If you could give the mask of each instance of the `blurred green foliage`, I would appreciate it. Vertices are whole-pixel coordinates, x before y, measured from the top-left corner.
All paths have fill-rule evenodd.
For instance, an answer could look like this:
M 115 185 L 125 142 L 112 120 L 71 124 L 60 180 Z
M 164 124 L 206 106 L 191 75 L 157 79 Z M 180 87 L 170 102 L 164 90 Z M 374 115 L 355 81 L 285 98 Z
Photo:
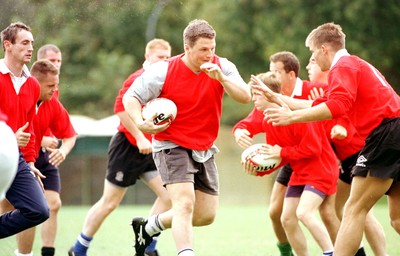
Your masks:
M 341 0 L 331 1 L 307 0 L 140 0 L 0 0 L 2 12 L 0 19 L 1 28 L 5 28 L 9 23 L 20 20 L 33 28 L 36 49 L 47 42 L 57 44 L 63 52 L 63 64 L 61 78 L 61 99 L 70 113 L 88 115 L 95 118 L 100 118 L 112 114 L 114 101 L 120 87 L 128 75 L 141 66 L 146 42 L 155 37 L 167 39 L 171 44 L 175 55 L 183 51 L 182 34 L 184 28 L 191 19 L 200 18 L 207 19 L 217 32 L 217 54 L 228 58 L 236 64 L 244 79 L 248 82 L 250 75 L 266 71 L 269 67 L 269 56 L 275 52 L 285 50 L 294 52 L 302 64 L 300 78 L 307 79 L 305 67 L 311 54 L 304 44 L 305 38 L 312 29 L 325 22 L 334 21 L 342 26 L 347 36 L 346 46 L 350 53 L 358 55 L 375 65 L 399 93 L 400 74 L 398 70 L 400 59 L 396 57 L 400 52 L 400 6 L 398 0 L 357 0 L 351 1 Z M 252 104 L 241 105 L 225 97 L 222 123 L 232 125 L 247 114 L 252 109 Z

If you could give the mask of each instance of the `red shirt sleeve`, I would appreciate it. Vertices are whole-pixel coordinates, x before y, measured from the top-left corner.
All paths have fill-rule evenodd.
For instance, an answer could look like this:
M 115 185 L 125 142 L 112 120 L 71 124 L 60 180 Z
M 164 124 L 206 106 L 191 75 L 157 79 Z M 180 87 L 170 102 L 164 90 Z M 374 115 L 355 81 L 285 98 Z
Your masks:
M 236 129 L 245 129 L 249 131 L 250 133 L 250 137 L 252 137 L 257 134 L 263 132 L 264 132 L 263 127 L 264 118 L 264 114 L 260 111 L 255 108 L 253 108 L 253 109 L 248 115 L 248 116 L 241 120 L 233 127 L 232 132 L 233 133 L 234 133 Z

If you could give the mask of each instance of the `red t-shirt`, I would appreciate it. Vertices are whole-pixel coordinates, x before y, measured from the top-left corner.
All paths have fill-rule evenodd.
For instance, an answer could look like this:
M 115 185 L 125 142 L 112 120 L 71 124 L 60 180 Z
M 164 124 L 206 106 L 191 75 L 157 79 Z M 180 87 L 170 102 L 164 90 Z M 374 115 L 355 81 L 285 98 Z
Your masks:
M 138 70 L 133 73 L 124 81 L 123 86 L 119 91 L 119 93 L 117 97 L 116 98 L 114 106 L 114 113 L 117 114 L 117 113 L 125 111 L 125 108 L 123 104 L 123 97 L 132 84 L 136 78 L 140 76 L 144 71 L 144 69 L 143 68 Z M 124 133 L 128 140 L 131 144 L 137 146 L 136 140 L 135 138 L 124 125 L 120 122 L 119 126 L 118 127 L 118 131 Z M 144 133 L 143 133 L 146 138 L 150 141 L 151 141 L 152 137 L 150 134 Z
M 212 146 L 218 134 L 220 125 L 220 120 L 222 109 L 222 99 L 224 92 L 223 87 L 219 81 L 211 78 L 203 72 L 196 74 L 185 65 L 181 59 L 181 54 L 168 60 L 169 62 L 166 78 L 159 97 L 164 97 L 173 101 L 177 107 L 177 116 L 166 131 L 155 134 L 156 140 L 169 140 L 176 144 L 189 149 L 198 150 L 207 150 Z M 219 58 L 215 56 L 213 62 L 219 65 Z
M 301 185 L 311 185 L 315 187 L 319 190 L 328 195 L 336 193 L 336 185 L 339 173 L 337 158 L 326 135 L 325 128 L 322 122 L 314 122 L 294 124 L 286 126 L 277 126 L 264 122 L 264 128 L 267 135 L 267 143 L 271 145 L 278 145 L 282 147 L 281 156 L 283 162 L 289 163 L 293 171 L 290 180 L 288 184 L 292 186 Z
M 22 86 L 18 94 L 16 93 L 9 73 L 5 74 L 0 72 L 0 108 L 8 118 L 7 123 L 13 131 L 14 133 L 28 122 L 29 122 L 29 127 L 24 131 L 31 134 L 30 140 L 25 147 L 20 148 L 26 162 L 35 162 L 35 136 L 32 124 L 33 119 L 36 113 L 36 103 L 40 94 L 40 86 L 37 80 L 33 77 L 28 77 L 26 81 Z
M 56 138 L 64 139 L 65 138 L 70 138 L 76 136 L 77 134 L 72 125 L 67 111 L 58 99 L 58 98 L 53 96 L 50 100 L 42 102 L 39 106 L 37 114 L 34 119 L 34 130 L 37 138 L 35 146 L 36 151 L 34 152 L 38 153 L 40 149 L 41 145 L 41 140 L 49 128 Z
M 360 137 L 364 139 L 386 118 L 400 117 L 400 97 L 387 82 L 381 73 L 370 64 L 356 56 L 342 56 L 338 61 L 331 69 L 328 75 L 328 79 L 329 89 L 325 96 L 325 102 L 332 114 L 333 118 L 339 117 L 347 114 Z

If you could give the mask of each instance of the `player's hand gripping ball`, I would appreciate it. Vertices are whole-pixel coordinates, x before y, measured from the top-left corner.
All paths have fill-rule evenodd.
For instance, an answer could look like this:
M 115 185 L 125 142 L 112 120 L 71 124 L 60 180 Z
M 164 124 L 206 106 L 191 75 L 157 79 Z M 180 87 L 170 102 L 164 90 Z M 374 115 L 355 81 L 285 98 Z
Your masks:
M 248 161 L 253 164 L 256 168 L 255 170 L 258 172 L 265 174 L 269 174 L 273 172 L 279 168 L 282 160 L 280 157 L 272 157 L 264 152 L 262 148 L 265 144 L 259 143 L 260 144 L 255 144 L 245 149 L 242 153 L 241 157 L 241 161 L 244 163 Z
M 145 105 L 142 110 L 142 116 L 145 120 L 146 119 L 153 117 L 156 113 L 156 117 L 153 120 L 153 121 L 155 125 L 160 125 L 165 123 L 169 121 L 173 121 L 176 117 L 177 113 L 177 108 L 174 102 L 166 98 L 157 98 L 150 101 L 146 104 Z

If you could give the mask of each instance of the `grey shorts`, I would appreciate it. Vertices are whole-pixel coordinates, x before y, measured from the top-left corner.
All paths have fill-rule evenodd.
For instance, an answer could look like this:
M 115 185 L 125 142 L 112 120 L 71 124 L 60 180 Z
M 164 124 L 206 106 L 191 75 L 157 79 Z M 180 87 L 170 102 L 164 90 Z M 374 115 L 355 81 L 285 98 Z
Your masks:
M 184 182 L 191 182 L 194 184 L 194 188 L 208 194 L 215 195 L 219 195 L 219 181 L 217 168 L 213 156 L 205 162 L 201 163 L 194 161 L 192 157 L 192 151 L 182 147 L 175 147 L 177 148 L 167 149 L 153 153 L 153 158 L 164 184 L 165 185 Z

